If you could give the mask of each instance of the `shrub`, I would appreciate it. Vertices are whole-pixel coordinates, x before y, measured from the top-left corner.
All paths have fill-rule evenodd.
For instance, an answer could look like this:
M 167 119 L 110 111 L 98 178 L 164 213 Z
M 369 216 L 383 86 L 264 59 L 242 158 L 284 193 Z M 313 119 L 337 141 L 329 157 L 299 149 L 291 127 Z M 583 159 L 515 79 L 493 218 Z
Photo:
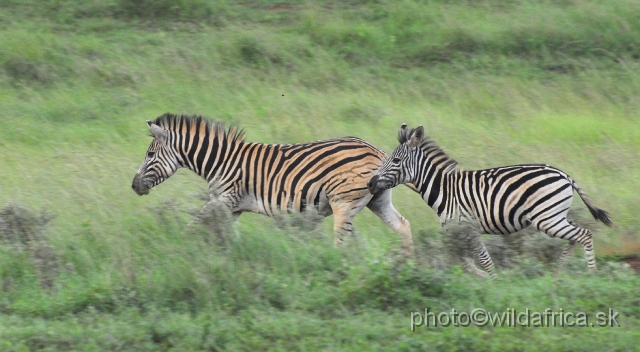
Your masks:
M 61 266 L 58 258 L 53 249 L 47 242 L 44 230 L 46 225 L 56 216 L 50 214 L 43 210 L 37 215 L 27 209 L 15 204 L 8 204 L 0 210 L 0 243 L 19 252 L 25 251 L 29 253 L 31 259 L 38 272 L 41 287 L 46 288 L 52 288 L 54 280 L 60 271 Z

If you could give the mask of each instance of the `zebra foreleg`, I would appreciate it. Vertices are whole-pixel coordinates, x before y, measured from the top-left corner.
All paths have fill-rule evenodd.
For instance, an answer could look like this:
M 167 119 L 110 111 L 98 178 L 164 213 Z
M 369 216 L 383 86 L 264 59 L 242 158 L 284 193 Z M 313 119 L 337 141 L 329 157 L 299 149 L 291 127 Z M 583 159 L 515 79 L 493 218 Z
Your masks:
M 492 280 L 495 280 L 497 276 L 495 272 L 495 267 L 493 262 L 490 256 L 488 251 L 480 238 L 476 239 L 479 243 L 477 248 L 478 258 L 480 263 L 484 269 L 486 273 L 490 276 Z
M 184 231 L 191 234 L 201 233 L 207 242 L 215 243 L 220 246 L 225 248 L 229 248 L 229 238 L 231 234 L 235 232 L 234 225 L 242 212 L 238 211 L 232 212 L 229 206 L 225 203 L 223 199 L 212 197 L 210 201 L 206 203 L 187 225 Z
M 410 222 L 401 215 L 394 207 L 391 201 L 391 190 L 385 190 L 375 195 L 369 202 L 367 206 L 371 211 L 379 217 L 400 236 L 403 246 L 402 251 L 405 256 L 413 256 L 413 243 Z
M 468 272 L 472 274 L 474 274 L 483 278 L 489 278 L 490 276 L 487 272 L 482 270 L 478 268 L 477 267 L 474 262 L 474 259 L 469 257 L 464 257 L 463 260 L 463 268 Z
M 455 253 L 463 259 L 463 268 L 468 272 L 481 277 L 487 277 L 496 278 L 493 262 L 484 244 L 481 239 L 481 232 L 473 219 L 462 219 L 458 217 L 449 218 L 441 217 L 441 223 L 447 235 L 446 242 L 455 249 Z M 481 265 L 485 270 L 485 272 L 476 266 L 473 258 L 477 256 Z
M 204 205 L 187 225 L 189 227 L 199 223 L 205 223 L 213 220 L 225 224 L 232 224 L 238 219 L 242 212 L 241 211 L 231 212 L 230 208 L 223 202 L 217 199 L 212 199 Z

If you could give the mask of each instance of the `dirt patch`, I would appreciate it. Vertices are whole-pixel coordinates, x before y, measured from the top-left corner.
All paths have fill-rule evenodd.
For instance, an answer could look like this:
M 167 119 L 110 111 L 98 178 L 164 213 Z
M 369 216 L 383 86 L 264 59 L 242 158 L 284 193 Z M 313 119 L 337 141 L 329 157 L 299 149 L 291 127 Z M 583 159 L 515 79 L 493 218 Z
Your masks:
M 636 254 L 628 256 L 627 256 L 621 259 L 620 261 L 625 263 L 629 265 L 631 269 L 633 269 L 635 272 L 640 274 L 640 257 Z

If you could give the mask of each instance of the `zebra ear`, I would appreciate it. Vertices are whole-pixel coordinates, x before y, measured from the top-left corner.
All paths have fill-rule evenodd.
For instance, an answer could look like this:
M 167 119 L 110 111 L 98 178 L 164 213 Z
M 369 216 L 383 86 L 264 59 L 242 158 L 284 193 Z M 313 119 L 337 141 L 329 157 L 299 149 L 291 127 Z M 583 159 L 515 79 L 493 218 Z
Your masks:
M 411 131 L 411 134 L 409 142 L 410 147 L 413 148 L 419 145 L 422 141 L 424 137 L 424 131 L 423 126 L 420 126 Z
M 150 123 L 150 121 L 146 121 L 149 125 L 150 131 L 154 138 L 157 138 L 162 141 L 166 140 L 166 131 L 162 128 L 154 123 Z
M 398 132 L 397 138 L 399 143 L 402 144 L 408 141 L 410 136 L 410 131 L 408 128 L 406 123 L 403 123 L 401 126 L 400 130 Z

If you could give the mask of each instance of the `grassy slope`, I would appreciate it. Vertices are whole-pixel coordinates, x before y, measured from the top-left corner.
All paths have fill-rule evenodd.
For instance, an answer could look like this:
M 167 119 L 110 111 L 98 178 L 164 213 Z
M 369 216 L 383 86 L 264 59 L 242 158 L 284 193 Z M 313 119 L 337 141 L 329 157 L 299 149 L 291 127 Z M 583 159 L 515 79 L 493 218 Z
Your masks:
M 521 162 L 547 162 L 570 173 L 599 206 L 610 211 L 617 225 L 613 230 L 595 224 L 597 254 L 638 251 L 637 195 L 640 153 L 637 100 L 640 92 L 638 5 L 630 1 L 565 3 L 488 1 L 457 5 L 445 2 L 299 3 L 280 5 L 267 1 L 256 4 L 164 1 L 172 10 L 146 4 L 154 13 L 136 12 L 129 1 L 79 4 L 70 0 L 42 7 L 23 1 L 5 1 L 6 11 L 0 14 L 0 96 L 2 128 L 0 132 L 0 200 L 57 213 L 47 238 L 58 254 L 76 269 L 61 275 L 53 292 L 38 289 L 36 272 L 27 256 L 4 251 L 0 268 L 7 288 L 0 291 L 3 311 L 12 314 L 0 324 L 0 336 L 8 344 L 86 349 L 95 344 L 101 348 L 153 348 L 157 345 L 203 349 L 209 344 L 217 346 L 294 347 L 420 346 L 424 344 L 449 350 L 451 341 L 465 341 L 477 349 L 502 346 L 526 349 L 528 338 L 550 346 L 559 343 L 556 330 L 547 332 L 491 329 L 447 329 L 409 334 L 409 312 L 428 306 L 445 310 L 452 307 L 533 308 L 595 309 L 632 307 L 637 278 L 573 275 L 556 284 L 547 276 L 522 277 L 517 272 L 503 274 L 511 279 L 494 286 L 452 273 L 424 273 L 424 268 L 402 268 L 409 279 L 398 279 L 384 255 L 397 244 L 396 236 L 368 211 L 356 218 L 357 231 L 366 241 L 367 260 L 335 251 L 325 240 L 305 246 L 279 230 L 262 229 L 273 222 L 260 216 L 242 215 L 238 233 L 263 252 L 242 245 L 228 265 L 210 255 L 214 250 L 180 234 L 185 218 L 162 220 L 159 209 L 179 214 L 202 203 L 192 196 L 205 190 L 203 182 L 184 169 L 145 198 L 139 198 L 128 187 L 149 142 L 144 122 L 166 111 L 201 114 L 246 128 L 248 141 L 289 143 L 357 134 L 389 151 L 395 146 L 395 133 L 401 122 L 422 126 L 467 170 Z M 395 191 L 394 204 L 411 221 L 417 237 L 429 235 L 438 227 L 435 215 L 405 188 Z M 628 308 L 623 329 L 604 330 L 595 340 L 608 347 L 629 342 L 640 313 Z M 123 288 L 148 303 L 122 303 Z M 440 280 L 449 282 L 444 290 L 420 294 Z M 566 330 L 567 336 L 586 336 L 595 330 Z M 115 338 L 98 343 L 105 328 Z M 312 289 L 304 285 L 310 277 L 319 277 Z M 278 325 L 297 326 L 300 330 L 279 330 Z M 53 328 L 70 333 L 45 334 Z M 326 233 L 330 228 L 330 218 L 322 226 Z M 272 259 L 284 250 L 286 259 Z M 548 303 L 538 297 L 552 295 Z

